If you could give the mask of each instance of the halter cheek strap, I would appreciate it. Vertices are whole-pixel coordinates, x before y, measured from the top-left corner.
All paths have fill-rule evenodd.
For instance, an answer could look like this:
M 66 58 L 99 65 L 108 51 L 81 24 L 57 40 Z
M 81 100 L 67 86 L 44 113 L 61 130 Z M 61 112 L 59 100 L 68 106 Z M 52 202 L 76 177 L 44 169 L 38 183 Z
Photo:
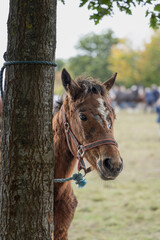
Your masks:
M 85 152 L 96 147 L 104 145 L 113 145 L 117 147 L 119 147 L 118 146 L 117 142 L 113 139 L 104 139 L 100 140 L 84 145 L 79 144 L 78 140 L 76 138 L 72 132 L 69 124 L 66 120 L 64 108 L 62 105 L 62 115 L 64 127 L 66 138 L 69 149 L 73 156 L 77 158 L 78 162 L 78 171 L 82 170 L 83 169 L 85 173 L 85 174 L 91 171 L 92 171 L 92 167 L 86 168 L 83 158 Z M 77 149 L 77 155 L 75 155 L 73 151 L 69 140 L 69 136 L 70 136 L 74 143 Z

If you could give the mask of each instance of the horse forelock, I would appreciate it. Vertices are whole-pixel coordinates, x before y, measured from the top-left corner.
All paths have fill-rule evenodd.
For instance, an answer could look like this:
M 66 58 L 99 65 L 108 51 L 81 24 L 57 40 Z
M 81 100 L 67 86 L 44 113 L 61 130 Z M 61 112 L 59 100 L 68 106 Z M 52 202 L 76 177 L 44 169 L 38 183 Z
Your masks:
M 102 108 L 103 104 L 102 103 L 104 101 L 100 99 L 102 98 L 98 98 L 99 100 L 98 99 L 99 104 L 101 102 L 101 107 L 103 110 L 103 112 L 108 111 L 113 113 L 115 119 L 116 117 L 114 110 L 111 105 L 111 102 L 110 97 L 108 93 L 103 85 L 98 79 L 94 79 L 89 77 L 85 78 L 82 76 L 77 79 L 78 86 L 79 85 L 83 90 L 82 98 L 83 97 L 84 98 L 89 94 L 95 93 L 94 94 L 98 93 L 103 97 L 106 99 L 106 109 Z
M 90 93 L 96 93 L 94 94 L 98 93 L 102 95 L 103 97 L 105 93 L 105 89 L 101 82 L 100 82 L 96 79 L 94 79 L 90 77 L 84 78 L 83 76 L 78 78 L 77 77 L 77 82 L 81 89 L 82 87 L 83 91 L 83 95 L 82 93 L 83 96 Z

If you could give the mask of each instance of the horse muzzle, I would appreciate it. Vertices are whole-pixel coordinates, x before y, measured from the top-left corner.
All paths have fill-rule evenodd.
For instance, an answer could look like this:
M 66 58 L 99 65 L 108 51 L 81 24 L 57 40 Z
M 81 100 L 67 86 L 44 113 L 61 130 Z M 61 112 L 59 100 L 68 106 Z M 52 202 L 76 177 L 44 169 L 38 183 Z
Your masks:
M 114 159 L 111 157 L 106 157 L 102 160 L 97 161 L 97 169 L 100 176 L 103 180 L 114 180 L 119 174 L 122 171 L 123 167 L 123 159 L 121 157 L 118 159 Z

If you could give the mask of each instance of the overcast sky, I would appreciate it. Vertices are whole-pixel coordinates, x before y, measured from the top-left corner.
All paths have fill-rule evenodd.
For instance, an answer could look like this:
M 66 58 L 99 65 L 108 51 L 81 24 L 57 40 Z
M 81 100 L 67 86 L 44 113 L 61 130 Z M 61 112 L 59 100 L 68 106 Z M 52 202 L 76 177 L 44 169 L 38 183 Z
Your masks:
M 134 47 L 141 47 L 145 41 L 149 41 L 152 31 L 149 27 L 149 19 L 145 17 L 145 9 L 141 7 L 138 7 L 133 10 L 133 15 L 129 16 L 124 13 L 120 13 L 116 8 L 115 13 L 113 17 L 105 17 L 98 25 L 94 25 L 93 20 L 89 20 L 89 12 L 86 7 L 80 8 L 78 7 L 79 0 L 65 0 L 66 4 L 64 5 L 58 0 L 57 23 L 57 43 L 56 58 L 61 58 L 66 59 L 72 56 L 76 55 L 77 51 L 74 48 L 80 37 L 90 32 L 101 33 L 102 31 L 111 28 L 115 33 L 116 37 L 122 38 L 127 37 L 132 41 Z M 9 0 L 1 1 L 0 2 L 0 66 L 2 66 L 3 60 L 3 54 L 6 50 L 7 40 L 7 24 L 9 4 Z

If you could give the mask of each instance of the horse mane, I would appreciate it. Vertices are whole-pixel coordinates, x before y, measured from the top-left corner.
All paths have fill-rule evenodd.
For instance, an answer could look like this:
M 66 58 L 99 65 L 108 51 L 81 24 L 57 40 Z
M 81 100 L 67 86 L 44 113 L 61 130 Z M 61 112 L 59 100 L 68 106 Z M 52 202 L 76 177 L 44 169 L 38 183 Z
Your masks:
M 63 94 L 53 105 L 53 118 L 55 116 L 57 112 L 59 112 L 60 109 L 63 104 L 64 99 Z

